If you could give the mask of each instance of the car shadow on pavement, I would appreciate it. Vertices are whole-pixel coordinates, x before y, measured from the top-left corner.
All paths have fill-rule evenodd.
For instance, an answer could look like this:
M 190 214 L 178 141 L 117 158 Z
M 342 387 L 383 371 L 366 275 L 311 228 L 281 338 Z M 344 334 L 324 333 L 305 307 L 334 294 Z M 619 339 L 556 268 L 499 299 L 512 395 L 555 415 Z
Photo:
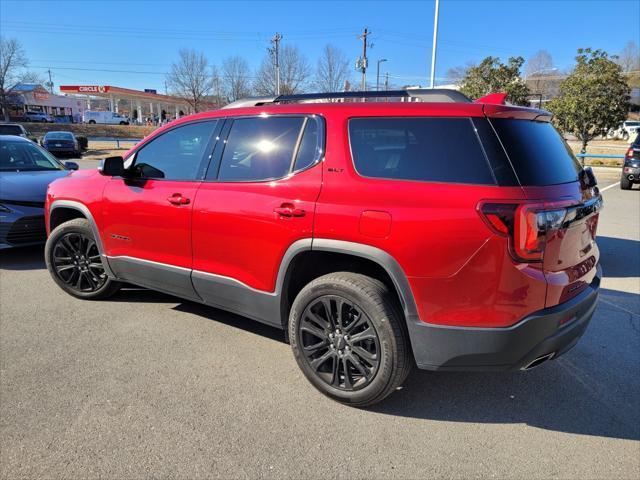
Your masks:
M 44 259 L 44 247 L 41 245 L 33 247 L 23 247 L 6 249 L 0 250 L 0 269 L 17 271 L 22 270 L 30 270 L 45 269 L 46 265 Z
M 640 241 L 612 237 L 598 236 L 597 241 L 598 246 L 601 253 L 600 262 L 602 266 L 604 276 L 609 277 L 635 277 L 640 276 Z
M 604 289 L 600 293 L 600 302 L 590 326 L 576 347 L 561 357 L 526 372 L 432 372 L 415 369 L 400 390 L 372 409 L 379 413 L 439 421 L 504 424 L 523 423 L 533 427 L 578 434 L 640 440 L 640 408 L 637 403 L 640 396 L 640 311 L 640 295 Z
M 218 309 L 214 307 L 193 302 L 185 301 L 174 307 L 173 309 L 181 312 L 190 313 L 220 323 L 277 341 L 285 344 L 285 336 L 283 330 L 277 328 L 254 320 L 253 319 Z

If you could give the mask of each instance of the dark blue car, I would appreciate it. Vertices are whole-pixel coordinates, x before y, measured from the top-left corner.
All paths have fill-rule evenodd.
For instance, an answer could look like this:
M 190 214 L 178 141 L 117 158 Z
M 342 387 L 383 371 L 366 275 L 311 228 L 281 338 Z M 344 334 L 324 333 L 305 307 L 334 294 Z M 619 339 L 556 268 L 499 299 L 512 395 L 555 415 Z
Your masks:
M 47 187 L 53 180 L 68 175 L 70 170 L 78 169 L 78 165 L 73 162 L 61 163 L 48 152 L 30 140 L 18 136 L 0 135 L 0 249 L 43 243 L 46 239 L 44 219 L 44 205 Z

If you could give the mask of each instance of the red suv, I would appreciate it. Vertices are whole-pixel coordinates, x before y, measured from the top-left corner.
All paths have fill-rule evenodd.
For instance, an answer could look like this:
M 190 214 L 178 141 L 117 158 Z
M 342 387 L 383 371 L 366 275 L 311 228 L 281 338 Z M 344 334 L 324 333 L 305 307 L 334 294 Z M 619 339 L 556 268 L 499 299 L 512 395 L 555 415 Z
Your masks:
M 86 299 L 105 298 L 115 293 L 124 281 L 231 311 L 285 330 L 300 368 L 315 388 L 334 399 L 360 407 L 378 402 L 399 387 L 415 362 L 419 368 L 433 370 L 489 370 L 528 369 L 569 350 L 583 334 L 595 308 L 600 278 L 596 229 L 602 201 L 592 172 L 581 168 L 544 111 L 505 105 L 502 93 L 473 102 L 459 92 L 443 90 L 385 91 L 385 101 L 364 101 L 381 93 L 369 92 L 295 95 L 239 101 L 224 109 L 192 115 L 160 128 L 124 156 L 107 158 L 99 171 L 81 170 L 52 183 L 48 189 L 46 262 L 55 282 L 68 293 Z

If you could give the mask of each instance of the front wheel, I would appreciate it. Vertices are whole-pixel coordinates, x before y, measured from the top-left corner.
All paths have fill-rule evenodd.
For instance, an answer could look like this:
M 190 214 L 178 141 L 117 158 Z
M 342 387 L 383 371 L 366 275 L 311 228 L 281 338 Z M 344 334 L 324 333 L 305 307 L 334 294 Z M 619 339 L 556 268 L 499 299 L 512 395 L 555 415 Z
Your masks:
M 410 371 L 412 364 L 404 321 L 394 297 L 383 283 L 364 275 L 348 272 L 337 272 L 317 278 L 302 289 L 292 305 L 289 322 L 289 335 L 295 359 L 309 381 L 322 393 L 340 402 L 360 407 L 372 405 L 384 399 L 401 385 Z
M 61 224 L 52 231 L 45 245 L 45 259 L 47 267 L 53 279 L 65 292 L 82 299 L 102 299 L 111 296 L 120 289 L 121 284 L 107 276 L 89 221 L 83 218 L 77 218 Z
M 96 124 L 96 121 L 94 120 L 89 120 L 89 122 L 87 123 L 92 124 Z

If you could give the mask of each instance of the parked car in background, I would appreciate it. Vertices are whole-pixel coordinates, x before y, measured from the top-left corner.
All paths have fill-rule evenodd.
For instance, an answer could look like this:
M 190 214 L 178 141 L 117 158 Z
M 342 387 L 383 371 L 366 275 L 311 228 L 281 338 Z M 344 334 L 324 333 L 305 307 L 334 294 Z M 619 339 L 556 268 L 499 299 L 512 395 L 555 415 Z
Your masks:
M 612 129 L 607 133 L 607 138 L 614 139 L 628 140 L 638 133 L 640 130 L 640 121 L 629 120 L 624 122 L 616 129 Z
M 13 135 L 22 137 L 28 139 L 37 143 L 37 137 L 32 134 L 27 130 L 20 124 L 13 124 L 5 123 L 0 125 L 0 135 Z
M 45 112 L 31 111 L 26 111 L 23 115 L 26 122 L 38 122 L 53 123 L 54 121 L 53 117 Z
M 377 97 L 377 92 L 347 92 L 246 99 L 219 110 L 184 117 L 153 132 L 122 157 L 106 158 L 99 173 L 75 175 L 52 182 L 47 195 L 46 218 L 49 234 L 44 256 L 53 280 L 68 294 L 85 299 L 105 298 L 115 293 L 124 281 L 235 312 L 285 330 L 301 372 L 322 393 L 347 404 L 365 406 L 378 402 L 402 385 L 413 365 L 430 370 L 527 370 L 564 354 L 580 340 L 595 309 L 601 276 L 596 231 L 602 201 L 591 169 L 583 169 L 550 122 L 550 112 L 504 104 L 505 93 L 474 101 L 451 89 L 394 91 L 393 97 L 415 98 L 421 102 L 330 102 L 334 97 Z M 238 374 L 251 382 L 248 370 Z
M 0 135 L 0 249 L 42 243 L 46 238 L 44 219 L 44 206 L 47 187 L 51 181 L 68 175 L 71 170 L 78 170 L 78 164 L 74 162 L 61 163 L 55 157 L 32 141 L 16 136 Z
M 85 111 L 83 117 L 83 122 L 90 124 L 104 124 L 127 125 L 129 124 L 129 119 L 126 117 L 124 117 L 117 113 L 109 111 Z
M 42 140 L 42 146 L 50 152 L 56 155 L 69 155 L 77 157 L 81 157 L 82 153 L 82 149 L 77 138 L 76 138 L 72 132 L 62 131 L 54 131 L 46 133 Z
M 640 183 L 640 135 L 637 135 L 635 140 L 626 153 L 623 166 L 620 183 L 621 189 L 628 190 L 632 188 L 632 185 Z

